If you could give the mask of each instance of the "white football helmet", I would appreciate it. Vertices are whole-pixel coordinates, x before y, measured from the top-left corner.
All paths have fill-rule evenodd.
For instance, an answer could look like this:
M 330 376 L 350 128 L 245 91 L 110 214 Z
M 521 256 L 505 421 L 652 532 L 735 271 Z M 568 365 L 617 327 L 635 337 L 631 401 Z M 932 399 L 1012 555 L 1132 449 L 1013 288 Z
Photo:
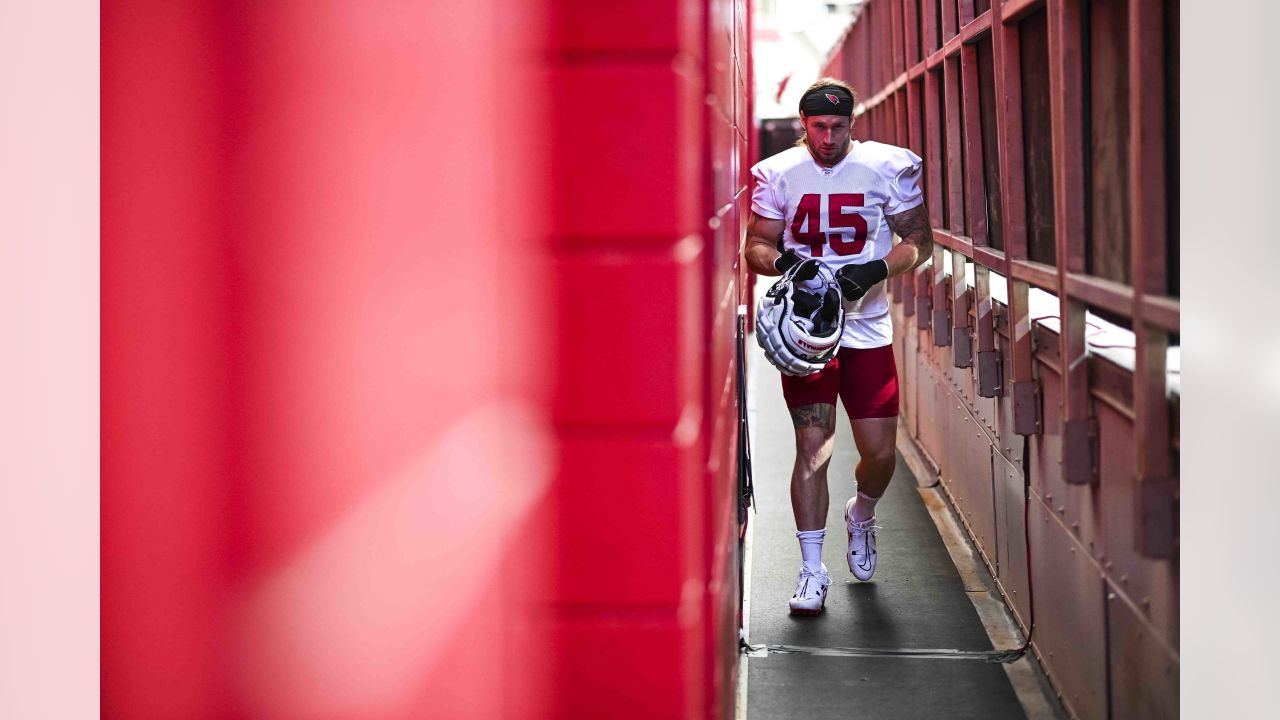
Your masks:
M 785 374 L 796 376 L 810 375 L 822 369 L 838 352 L 845 314 L 840 288 L 831 269 L 818 259 L 807 259 L 793 266 L 770 288 L 757 309 L 757 340 L 769 361 Z

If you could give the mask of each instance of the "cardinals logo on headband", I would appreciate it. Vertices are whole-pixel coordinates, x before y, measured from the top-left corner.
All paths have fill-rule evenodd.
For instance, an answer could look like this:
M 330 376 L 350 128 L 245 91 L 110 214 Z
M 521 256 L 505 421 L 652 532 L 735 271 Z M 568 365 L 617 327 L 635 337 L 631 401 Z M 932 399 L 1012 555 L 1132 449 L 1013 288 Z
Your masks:
M 830 102 L 837 105 L 839 104 L 839 97 L 833 94 L 827 93 L 826 92 L 825 96 Z

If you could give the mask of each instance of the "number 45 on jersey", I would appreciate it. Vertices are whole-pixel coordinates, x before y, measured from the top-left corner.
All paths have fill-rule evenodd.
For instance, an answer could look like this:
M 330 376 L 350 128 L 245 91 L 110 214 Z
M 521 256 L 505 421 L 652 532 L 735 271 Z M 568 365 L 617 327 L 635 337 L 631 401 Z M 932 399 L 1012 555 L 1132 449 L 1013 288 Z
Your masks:
M 821 231 L 821 209 L 822 195 L 810 193 L 803 196 L 798 205 L 791 227 L 792 235 L 796 241 L 809 247 L 813 258 L 822 257 L 828 244 L 837 256 L 855 255 L 861 253 L 865 247 L 868 230 L 866 219 L 858 213 L 845 213 L 848 209 L 864 207 L 864 194 L 832 194 L 827 197 L 828 232 Z M 836 230 L 851 230 L 852 239 L 846 239 L 846 233 Z

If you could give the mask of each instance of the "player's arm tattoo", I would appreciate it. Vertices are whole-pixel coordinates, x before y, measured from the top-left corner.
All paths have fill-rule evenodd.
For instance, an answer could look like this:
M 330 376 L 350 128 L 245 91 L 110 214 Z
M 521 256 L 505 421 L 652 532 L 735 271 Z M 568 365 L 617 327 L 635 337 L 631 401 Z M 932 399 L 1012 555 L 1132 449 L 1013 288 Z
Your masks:
M 747 224 L 744 255 L 750 269 L 758 274 L 771 276 L 779 274 L 773 264 L 779 253 L 778 243 L 782 236 L 785 228 L 785 220 L 765 218 L 752 211 Z
M 835 406 L 830 404 L 810 404 L 790 408 L 793 424 L 796 429 L 812 427 L 834 430 L 835 424 Z
M 904 244 L 909 244 L 915 248 L 916 254 L 913 264 L 903 272 L 908 272 L 921 264 L 931 257 L 933 245 L 933 235 L 928 211 L 926 205 L 922 204 L 914 208 L 892 215 L 887 215 L 886 219 L 892 231 L 902 239 Z

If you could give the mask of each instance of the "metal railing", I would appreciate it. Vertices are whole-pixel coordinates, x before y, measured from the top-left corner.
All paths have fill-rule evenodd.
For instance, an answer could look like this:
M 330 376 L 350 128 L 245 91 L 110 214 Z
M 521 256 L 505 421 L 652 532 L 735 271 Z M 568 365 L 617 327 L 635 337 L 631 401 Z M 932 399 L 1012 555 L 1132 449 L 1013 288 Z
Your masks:
M 1088 308 L 1132 329 L 1136 356 L 1132 384 L 1138 498 L 1135 542 L 1146 557 L 1167 558 L 1175 553 L 1177 484 L 1166 382 L 1167 349 L 1178 335 L 1176 187 L 1177 5 L 1145 0 L 1116 3 L 1058 0 L 974 1 L 876 0 L 867 3 L 826 66 L 826 73 L 846 78 L 864 94 L 856 134 L 912 148 L 926 160 L 926 195 L 935 228 L 933 267 L 918 269 L 920 288 L 897 277 L 890 288 L 897 301 L 915 301 L 919 327 L 931 327 L 935 346 L 952 346 L 954 365 L 967 368 L 976 358 L 979 395 L 986 397 L 1012 395 L 1016 433 L 1027 435 L 1041 432 L 1040 388 L 1035 369 L 1028 290 L 1036 287 L 1058 296 L 1061 323 L 1059 342 L 1064 478 L 1075 485 L 1097 483 L 1099 461 L 1096 423 L 1092 417 L 1085 314 Z M 998 348 L 991 273 L 1006 278 L 1010 349 L 1005 359 Z M 951 250 L 951 277 L 963 279 L 965 262 L 974 263 L 975 287 L 947 280 L 943 251 Z M 1011 362 L 1011 388 L 1002 387 L 1000 366 Z

